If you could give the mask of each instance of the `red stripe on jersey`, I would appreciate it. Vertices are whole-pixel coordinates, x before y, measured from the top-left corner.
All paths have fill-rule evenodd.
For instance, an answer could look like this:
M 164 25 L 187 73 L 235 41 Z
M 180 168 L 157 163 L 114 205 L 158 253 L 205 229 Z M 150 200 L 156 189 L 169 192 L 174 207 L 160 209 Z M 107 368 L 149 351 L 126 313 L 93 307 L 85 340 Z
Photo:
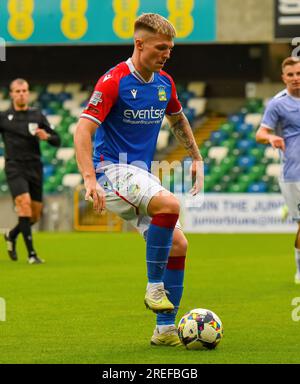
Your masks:
M 95 87 L 92 95 L 87 106 L 83 112 L 83 114 L 89 115 L 103 122 L 113 106 L 116 102 L 118 98 L 119 92 L 119 84 L 121 79 L 126 76 L 130 74 L 130 70 L 125 62 L 122 62 L 102 76 L 98 81 Z
M 167 106 L 166 110 L 166 114 L 170 115 L 179 113 L 182 109 L 182 107 L 177 95 L 176 87 L 173 78 L 166 72 L 161 70 L 159 74 L 166 77 L 170 80 L 171 84 L 171 94 L 170 99 Z

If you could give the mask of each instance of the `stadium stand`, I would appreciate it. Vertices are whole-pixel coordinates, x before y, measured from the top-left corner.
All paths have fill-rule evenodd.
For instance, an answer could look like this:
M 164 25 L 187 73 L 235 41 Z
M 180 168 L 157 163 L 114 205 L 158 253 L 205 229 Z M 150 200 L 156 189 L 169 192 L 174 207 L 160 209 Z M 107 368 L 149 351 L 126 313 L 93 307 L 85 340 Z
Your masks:
M 78 83 L 71 83 L 67 84 L 59 83 L 51 83 L 45 86 L 41 85 L 33 85 L 31 92 L 31 104 L 42 109 L 51 124 L 57 131 L 60 135 L 62 140 L 62 146 L 58 149 L 48 146 L 46 142 L 41 142 L 41 148 L 44 167 L 44 190 L 46 194 L 61 192 L 66 188 L 75 188 L 83 181 L 77 168 L 73 143 L 73 136 L 77 122 L 82 110 L 86 104 L 91 93 L 92 89 L 88 87 L 85 87 Z M 185 86 L 179 85 L 179 97 L 182 102 L 185 113 L 192 124 L 198 118 L 205 114 L 206 100 L 204 97 L 205 87 L 205 83 L 201 82 L 191 82 Z M 157 151 L 163 153 L 168 147 L 170 142 L 173 138 L 167 120 L 164 119 L 161 131 L 158 138 Z M 0 176 L 1 184 L 0 193 L 6 193 L 8 189 L 5 182 L 3 148 L 3 144 L 1 141 L 0 146 Z M 0 111 L 4 111 L 10 107 L 10 102 L 8 93 L 6 88 L 0 88 Z
M 260 122 L 266 100 L 259 98 L 249 98 L 238 113 L 229 115 L 227 119 L 223 117 L 205 117 L 207 101 L 205 97 L 205 82 L 190 82 L 184 86 L 180 84 L 176 86 L 186 115 L 192 124 L 195 137 L 205 161 L 205 192 L 227 192 L 232 193 L 247 192 L 251 193 L 268 192 L 279 192 L 277 178 L 280 173 L 278 152 L 255 142 L 255 132 Z M 66 188 L 74 188 L 83 182 L 77 168 L 73 145 L 73 136 L 78 118 L 89 97 L 91 90 L 78 83 L 63 84 L 59 83 L 53 83 L 46 86 L 35 85 L 31 93 L 32 104 L 42 108 L 51 123 L 62 137 L 62 147 L 57 150 L 42 142 L 41 147 L 44 164 L 44 176 L 45 180 L 44 189 L 46 193 L 56 193 L 62 191 Z M 186 162 L 190 161 L 184 149 L 179 146 L 175 146 L 174 150 L 170 152 L 170 143 L 175 141 L 165 118 L 158 138 L 157 151 L 170 163 L 176 160 Z M 167 175 L 163 181 L 163 185 L 170 185 L 171 191 L 186 192 L 185 185 L 190 184 L 187 173 L 182 180 L 176 172 L 172 175 Z M 4 182 L 5 178 L 3 167 L 4 162 L 3 151 L 3 143 L 0 143 L 0 174 L 1 186 L 0 193 L 6 193 L 8 189 Z M 4 87 L 0 92 L 0 111 L 6 109 L 10 106 L 9 95 Z

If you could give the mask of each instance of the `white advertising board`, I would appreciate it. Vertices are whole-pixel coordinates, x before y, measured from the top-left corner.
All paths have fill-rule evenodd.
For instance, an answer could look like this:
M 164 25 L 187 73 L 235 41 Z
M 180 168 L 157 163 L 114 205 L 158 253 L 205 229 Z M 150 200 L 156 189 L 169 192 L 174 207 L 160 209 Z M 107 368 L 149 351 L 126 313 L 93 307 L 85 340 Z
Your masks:
M 194 197 L 187 195 L 178 196 L 181 201 L 182 210 L 181 221 L 184 231 L 192 233 L 297 233 L 297 225 L 289 216 L 286 221 L 282 219 L 281 211 L 284 201 L 281 194 L 206 194 L 195 199 Z

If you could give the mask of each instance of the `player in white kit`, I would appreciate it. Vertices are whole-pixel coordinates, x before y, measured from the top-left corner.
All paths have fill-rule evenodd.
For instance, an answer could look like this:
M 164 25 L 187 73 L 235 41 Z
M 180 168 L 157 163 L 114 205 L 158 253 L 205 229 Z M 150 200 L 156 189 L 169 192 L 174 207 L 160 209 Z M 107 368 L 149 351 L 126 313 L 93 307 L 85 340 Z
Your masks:
M 275 149 L 279 149 L 282 162 L 282 173 L 279 181 L 282 193 L 284 197 L 290 213 L 295 221 L 299 224 L 295 242 L 296 273 L 295 278 L 295 283 L 300 285 L 300 59 L 297 57 L 287 57 L 282 64 L 282 79 L 286 86 L 286 89 L 275 96 L 267 106 L 262 121 L 261 125 L 257 132 L 256 137 L 257 141 L 264 144 L 270 144 Z

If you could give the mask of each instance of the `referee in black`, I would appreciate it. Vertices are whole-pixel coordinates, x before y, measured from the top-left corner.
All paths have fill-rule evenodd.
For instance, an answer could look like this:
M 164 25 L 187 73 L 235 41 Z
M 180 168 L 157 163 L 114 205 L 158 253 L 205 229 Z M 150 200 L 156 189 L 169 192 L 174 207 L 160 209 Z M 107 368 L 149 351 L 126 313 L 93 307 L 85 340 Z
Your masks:
M 10 85 L 10 96 L 12 101 L 12 105 L 10 109 L 0 114 L 0 132 L 3 138 L 5 149 L 5 171 L 9 187 L 15 204 L 18 217 L 18 224 L 12 229 L 5 234 L 5 238 L 8 254 L 12 261 L 16 261 L 18 258 L 16 250 L 16 241 L 19 233 L 22 233 L 28 253 L 28 260 L 29 264 L 40 264 L 44 261 L 38 257 L 33 245 L 31 226 L 39 220 L 42 212 L 43 167 L 41 160 L 40 141 L 46 141 L 53 146 L 59 147 L 60 143 L 60 139 L 56 132 L 52 129 L 45 116 L 37 109 L 29 107 L 29 85 L 27 81 L 23 79 L 14 79 Z

